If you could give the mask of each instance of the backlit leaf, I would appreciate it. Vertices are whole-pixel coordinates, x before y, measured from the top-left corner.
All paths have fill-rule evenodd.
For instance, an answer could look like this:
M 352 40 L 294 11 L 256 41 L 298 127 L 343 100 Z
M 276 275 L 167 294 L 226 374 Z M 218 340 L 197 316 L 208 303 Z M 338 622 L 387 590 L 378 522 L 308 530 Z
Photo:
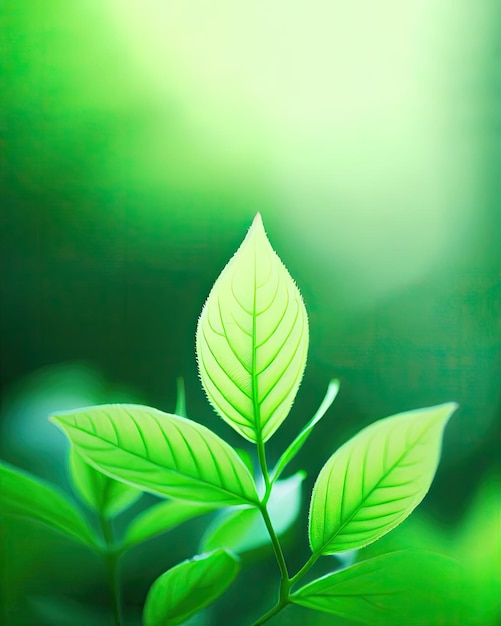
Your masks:
M 163 501 L 151 507 L 137 516 L 130 524 L 126 532 L 124 542 L 124 546 L 128 548 L 167 531 L 190 519 L 204 514 L 213 511 L 215 507 L 208 504 L 199 504 L 186 502 L 179 500 Z
M 243 436 L 254 442 L 268 440 L 288 415 L 299 387 L 305 366 L 308 346 L 308 330 L 307 315 L 299 290 L 267 239 L 259 213 L 241 246 L 217 279 L 202 310 L 197 329 L 197 355 L 201 380 L 210 401 L 222 418 Z
M 457 405 L 449 403 L 434 407 L 407 412 L 377 421 L 364 429 L 335 452 L 323 467 L 315 484 L 311 501 L 309 534 L 312 551 L 317 554 L 330 554 L 364 546 L 384 535 L 404 520 L 421 501 L 431 485 L 440 457 L 442 434 L 444 427 Z
M 133 504 L 141 495 L 141 491 L 131 486 L 113 479 L 99 471 L 87 463 L 79 453 L 72 447 L 70 453 L 70 471 L 72 480 L 81 498 L 92 508 L 106 517 L 115 516 Z
M 303 606 L 358 621 L 370 626 L 457 626 L 461 624 L 458 606 L 461 589 L 461 569 L 455 561 L 441 555 L 430 553 L 401 551 L 379 556 L 314 581 L 305 586 L 292 595 L 293 602 Z
M 138 405 L 102 405 L 57 415 L 51 418 L 67 435 L 80 454 L 101 471 L 140 489 L 162 495 L 191 501 L 225 505 L 257 502 L 257 496 L 253 479 L 242 461 L 230 446 L 208 429 L 188 419 L 162 412 L 152 408 Z
M 198 556 L 177 565 L 160 576 L 153 584 L 147 596 L 144 612 L 144 626 L 176 626 L 186 621 L 190 616 L 211 603 L 222 594 L 233 581 L 238 572 L 239 566 L 238 560 L 225 550 L 218 550 L 211 553 Z
M 260 513 L 256 508 L 247 507 L 223 512 L 209 527 L 202 541 L 202 550 L 207 551 L 217 548 L 226 548 L 238 554 L 251 550 L 270 543 L 270 537 Z M 267 507 L 275 532 L 279 536 L 289 529 L 297 518 L 300 511 L 301 499 L 301 486 L 305 474 L 301 472 L 282 481 L 277 481 L 273 486 Z
M 12 517 L 40 523 L 49 528 L 64 534 L 72 539 L 90 546 L 96 546 L 98 542 L 94 533 L 80 514 L 77 508 L 63 495 L 53 487 L 14 468 L 1 463 L 0 468 L 0 517 Z
M 339 380 L 332 380 L 329 384 L 326 394 L 320 406 L 315 414 L 281 456 L 275 468 L 272 473 L 274 481 L 278 478 L 291 460 L 296 456 L 310 435 L 316 425 L 325 414 L 332 404 L 338 394 L 339 388 Z

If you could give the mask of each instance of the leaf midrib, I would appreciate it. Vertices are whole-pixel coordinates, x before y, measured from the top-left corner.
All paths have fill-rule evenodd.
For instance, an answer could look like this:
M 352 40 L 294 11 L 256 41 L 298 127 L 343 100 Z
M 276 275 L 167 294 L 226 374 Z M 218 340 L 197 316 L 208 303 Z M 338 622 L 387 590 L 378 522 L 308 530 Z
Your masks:
M 351 522 L 367 500 L 379 487 L 380 484 L 392 473 L 405 457 L 429 431 L 436 423 L 432 420 L 429 425 L 422 431 L 414 442 L 404 452 L 396 461 L 382 476 L 373 487 L 361 500 L 358 506 L 354 509 L 350 515 L 343 523 L 332 537 L 323 543 L 320 549 L 317 551 L 320 555 L 327 546 L 340 535 L 341 531 Z

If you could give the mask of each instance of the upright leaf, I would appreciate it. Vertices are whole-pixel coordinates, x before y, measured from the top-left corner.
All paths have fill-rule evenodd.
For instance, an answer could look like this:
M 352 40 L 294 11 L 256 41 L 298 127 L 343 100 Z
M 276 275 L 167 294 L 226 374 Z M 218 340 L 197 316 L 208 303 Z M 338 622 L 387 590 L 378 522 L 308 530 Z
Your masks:
M 61 414 L 51 418 L 67 435 L 78 452 L 93 465 L 108 475 L 145 491 L 191 501 L 225 505 L 257 502 L 257 495 L 253 479 L 241 459 L 227 443 L 206 428 L 188 419 L 165 413 L 152 408 L 138 405 L 103 405 Z
M 306 310 L 297 287 L 267 239 L 260 215 L 257 214 L 247 236 L 214 285 L 204 306 L 198 323 L 196 347 L 201 380 L 210 401 L 222 418 L 243 436 L 253 442 L 268 440 L 288 415 L 301 381 L 305 366 L 308 346 L 308 327 Z
M 94 533 L 71 502 L 54 488 L 14 468 L 0 464 L 0 517 L 14 517 L 40 523 L 49 528 L 64 534 L 70 538 L 84 544 L 91 546 L 97 545 L 98 541 Z
M 161 575 L 153 584 L 148 594 L 144 610 L 144 626 L 176 626 L 183 623 L 192 615 L 211 603 L 221 595 L 233 581 L 238 572 L 239 562 L 235 557 L 225 550 L 218 550 L 211 553 L 197 556 L 190 560 L 184 561 Z
M 270 543 L 270 537 L 260 512 L 255 508 L 244 507 L 223 512 L 209 527 L 202 541 L 202 550 L 208 551 L 218 548 L 225 548 L 240 554 Z M 299 515 L 301 502 L 301 487 L 305 474 L 300 472 L 282 481 L 277 481 L 273 486 L 268 503 L 268 511 L 276 534 L 280 536 L 290 528 Z
M 176 527 L 186 521 L 214 510 L 214 506 L 209 504 L 197 504 L 186 502 L 179 500 L 171 500 L 158 503 L 140 514 L 132 521 L 127 529 L 124 541 L 124 547 L 129 548 L 142 542 Z
M 70 454 L 70 473 L 75 487 L 82 499 L 94 510 L 106 517 L 115 516 L 133 504 L 141 495 L 141 491 L 126 484 L 113 479 L 99 471 L 87 463 L 79 453 L 72 447 Z
M 360 563 L 349 568 L 313 581 L 292 595 L 293 603 L 360 622 L 369 626 L 453 626 L 460 626 L 461 622 L 458 607 L 461 590 L 461 569 L 455 561 L 446 557 L 431 553 L 401 551 L 387 554 Z
M 365 546 L 387 533 L 404 520 L 421 501 L 429 489 L 439 461 L 443 428 L 458 405 L 450 403 L 434 407 L 407 412 L 377 421 L 364 429 L 335 452 L 322 469 L 314 487 L 311 503 L 309 532 L 311 548 L 315 554 L 331 554 Z
M 281 474 L 288 464 L 298 453 L 310 435 L 316 425 L 322 418 L 330 407 L 338 394 L 339 388 L 339 380 L 330 380 L 326 394 L 320 406 L 312 418 L 304 427 L 299 434 L 283 453 L 280 458 L 273 472 L 273 480 L 276 480 Z

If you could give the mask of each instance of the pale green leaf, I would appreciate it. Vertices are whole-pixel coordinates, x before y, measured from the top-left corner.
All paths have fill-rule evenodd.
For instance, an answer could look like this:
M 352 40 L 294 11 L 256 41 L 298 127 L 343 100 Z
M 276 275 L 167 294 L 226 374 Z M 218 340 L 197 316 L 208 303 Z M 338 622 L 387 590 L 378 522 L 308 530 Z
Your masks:
M 186 502 L 179 500 L 171 500 L 158 503 L 140 514 L 131 522 L 127 529 L 124 540 L 124 547 L 128 548 L 176 527 L 182 523 L 191 519 L 209 512 L 214 511 L 214 506 L 207 504 L 199 504 Z
M 326 394 L 321 404 L 315 414 L 281 456 L 272 473 L 273 479 L 276 480 L 281 474 L 288 464 L 298 453 L 310 435 L 316 425 L 322 418 L 330 407 L 338 394 L 339 388 L 339 380 L 331 380 L 328 386 Z
M 98 541 L 93 531 L 88 525 L 78 510 L 71 502 L 55 488 L 16 469 L 0 463 L 0 517 L 10 517 L 19 518 L 39 523 L 53 530 L 60 532 L 74 540 L 93 547 L 97 545 Z
M 454 402 L 434 407 L 407 412 L 377 421 L 364 429 L 335 452 L 323 467 L 315 484 L 311 501 L 309 533 L 312 550 L 317 554 L 331 554 L 365 546 L 384 535 L 404 520 L 421 501 L 429 489 L 439 461 L 443 428 L 457 406 Z
M 236 553 L 240 554 L 270 543 L 270 537 L 260 513 L 256 508 L 245 507 L 224 512 L 210 525 L 202 541 L 202 550 L 207 551 L 217 548 L 226 548 Z M 301 472 L 282 481 L 277 481 L 273 486 L 267 507 L 276 534 L 280 536 L 290 528 L 299 515 L 301 502 L 301 486 L 305 475 Z
M 239 561 L 231 554 L 224 550 L 218 550 L 211 553 L 198 556 L 177 565 L 160 576 L 153 584 L 148 594 L 144 610 L 144 626 L 176 626 L 182 624 L 193 614 L 210 604 L 221 595 L 233 581 L 239 571 Z
M 152 408 L 138 405 L 103 405 L 57 415 L 51 418 L 67 435 L 80 454 L 95 467 L 108 475 L 145 491 L 185 500 L 224 505 L 248 503 L 256 503 L 258 499 L 253 479 L 242 461 L 230 446 L 208 429 L 188 419 L 165 413 Z
M 259 213 L 242 244 L 216 281 L 203 308 L 198 324 L 196 347 L 201 380 L 210 401 L 222 418 L 243 436 L 253 442 L 265 441 L 269 439 L 288 415 L 299 387 L 305 366 L 308 346 L 308 322 L 303 300 L 294 282 L 267 239 Z
M 113 479 L 99 471 L 87 463 L 81 455 L 72 447 L 70 453 L 70 472 L 73 483 L 79 495 L 93 509 L 105 517 L 113 517 L 132 505 L 141 495 L 141 491 L 131 486 Z
M 462 576 L 460 566 L 453 560 L 438 554 L 402 551 L 379 556 L 309 583 L 292 595 L 293 603 L 360 622 L 369 626 L 458 626 L 462 624 L 457 604 L 460 597 Z

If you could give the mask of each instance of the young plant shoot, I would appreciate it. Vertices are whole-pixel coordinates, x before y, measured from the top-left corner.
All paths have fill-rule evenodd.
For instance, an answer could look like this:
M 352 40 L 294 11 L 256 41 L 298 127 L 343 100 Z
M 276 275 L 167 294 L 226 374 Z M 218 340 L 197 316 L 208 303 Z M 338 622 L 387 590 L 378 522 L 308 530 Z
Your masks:
M 236 450 L 206 427 L 185 417 L 184 388 L 180 382 L 177 415 L 138 405 L 102 405 L 51 416 L 51 420 L 66 433 L 71 443 L 71 471 L 76 488 L 85 502 L 94 509 L 100 521 L 102 538 L 97 538 L 77 509 L 58 493 L 9 467 L 1 467 L 0 513 L 33 517 L 100 551 L 108 567 L 116 625 L 122 624 L 117 569 L 117 558 L 129 548 L 192 517 L 225 507 L 209 525 L 201 543 L 201 554 L 166 571 L 152 585 L 144 606 L 144 626 L 166 626 L 180 624 L 218 598 L 233 581 L 240 566 L 238 554 L 267 543 L 272 545 L 280 578 L 275 604 L 252 625 L 265 624 L 287 606 L 295 604 L 374 626 L 437 626 L 448 621 L 437 580 L 449 581 L 455 572 L 454 561 L 436 554 L 395 552 L 369 559 L 304 584 L 303 578 L 323 556 L 357 550 L 379 539 L 407 518 L 428 492 L 439 462 L 443 430 L 457 405 L 452 403 L 406 412 L 380 420 L 363 429 L 329 457 L 317 477 L 309 502 L 309 558 L 298 571 L 291 572 L 279 537 L 298 517 L 303 472 L 280 479 L 335 399 L 340 384 L 333 380 L 318 411 L 270 468 L 266 445 L 290 413 L 305 369 L 309 340 L 307 312 L 299 290 L 268 241 L 259 213 L 240 247 L 217 279 L 200 314 L 196 335 L 196 351 L 201 382 L 214 409 L 255 451 L 258 470 L 255 476 L 249 452 Z M 134 502 L 143 490 L 167 499 L 133 519 L 122 540 L 113 536 L 112 518 Z M 250 620 L 244 615 L 239 623 L 249 624 Z

